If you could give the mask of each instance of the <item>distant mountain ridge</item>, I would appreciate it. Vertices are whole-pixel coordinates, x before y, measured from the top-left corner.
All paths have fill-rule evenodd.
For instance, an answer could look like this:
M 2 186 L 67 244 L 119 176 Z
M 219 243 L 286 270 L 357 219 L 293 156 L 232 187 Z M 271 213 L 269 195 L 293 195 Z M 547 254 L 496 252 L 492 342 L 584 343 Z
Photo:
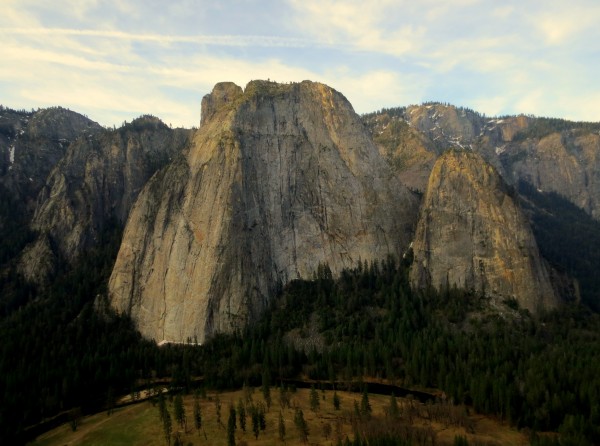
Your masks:
M 524 115 L 489 118 L 469 109 L 437 103 L 429 103 L 419 106 L 401 107 L 364 115 L 363 119 L 380 150 L 390 161 L 406 184 L 416 189 L 423 191 L 436 158 L 445 150 L 452 147 L 471 150 L 481 154 L 487 162 L 495 166 L 506 181 L 514 185 L 523 180 L 542 191 L 558 193 L 597 219 L 600 219 L 600 123 L 576 122 L 552 118 L 538 118 Z

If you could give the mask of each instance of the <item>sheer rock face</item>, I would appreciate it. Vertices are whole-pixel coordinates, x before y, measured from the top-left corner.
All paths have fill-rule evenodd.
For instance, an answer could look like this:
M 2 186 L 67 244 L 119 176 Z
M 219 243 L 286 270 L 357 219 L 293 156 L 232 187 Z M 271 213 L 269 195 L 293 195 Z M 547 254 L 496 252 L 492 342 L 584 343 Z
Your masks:
M 45 181 L 49 174 L 68 150 L 69 145 L 75 140 L 83 135 L 92 135 L 102 131 L 100 125 L 77 113 L 58 107 L 43 109 L 33 112 L 17 111 L 5 108 L 0 106 L 0 194 L 3 198 L 4 205 L 0 213 L 0 236 L 8 240 L 14 240 L 16 228 L 24 228 L 30 225 L 36 206 L 36 198 L 45 185 Z M 13 253 L 1 269 L 8 268 L 1 274 L 14 274 L 13 265 L 25 278 L 38 283 L 46 281 L 53 274 L 52 249 L 49 240 L 42 236 L 20 253 Z
M 476 290 L 499 299 L 516 298 L 522 307 L 534 312 L 557 305 L 558 300 L 551 286 L 547 269 L 539 254 L 537 246 L 528 223 L 512 194 L 493 166 L 486 163 L 480 155 L 471 152 L 451 150 L 442 155 L 433 167 L 424 200 L 413 246 L 414 261 L 411 273 L 411 283 L 416 287 L 432 286 L 438 289 L 455 285 Z
M 195 135 L 189 152 L 150 180 L 132 210 L 109 284 L 109 294 L 113 307 L 132 316 L 141 332 L 148 338 L 178 342 L 191 338 L 201 342 L 215 332 L 229 331 L 257 318 L 278 286 L 298 277 L 311 277 L 318 263 L 327 263 L 334 275 L 359 261 L 385 258 L 389 254 L 400 255 L 409 242 L 417 214 L 417 200 L 391 173 L 350 104 L 341 94 L 321 84 L 308 82 L 286 85 L 254 80 L 243 91 L 233 84 L 219 84 L 202 102 L 202 125 Z
M 71 262 L 77 259 L 82 250 L 96 244 L 99 234 L 109 222 L 124 226 L 130 210 L 142 187 L 157 170 L 167 164 L 174 155 L 180 151 L 185 144 L 189 131 L 170 129 L 155 117 L 141 117 L 115 131 L 104 131 L 82 137 L 74 141 L 52 171 L 37 198 L 37 205 L 31 226 L 40 233 L 40 238 L 49 238 L 62 257 Z M 27 268 L 27 254 L 22 259 L 22 271 L 33 282 L 42 282 L 49 272 L 38 269 Z M 35 247 L 47 246 L 37 241 L 26 254 Z M 52 261 L 47 258 L 43 265 L 52 265 Z M 43 249 L 44 253 L 48 254 L 48 249 Z

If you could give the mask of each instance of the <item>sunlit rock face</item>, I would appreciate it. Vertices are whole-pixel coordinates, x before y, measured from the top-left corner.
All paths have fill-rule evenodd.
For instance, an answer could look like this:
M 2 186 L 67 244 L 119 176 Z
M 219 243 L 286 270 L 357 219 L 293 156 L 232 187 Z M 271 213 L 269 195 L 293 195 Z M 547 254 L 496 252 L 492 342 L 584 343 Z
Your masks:
M 430 176 L 413 245 L 414 261 L 410 276 L 413 286 L 420 288 L 431 286 L 441 289 L 447 286 L 456 286 L 477 291 L 498 299 L 515 298 L 522 307 L 534 312 L 556 306 L 558 302 L 556 295 L 551 286 L 547 269 L 540 256 L 528 222 L 517 203 L 514 195 L 499 175 L 494 167 L 484 161 L 480 155 L 468 151 L 450 150 L 442 155 L 435 164 Z
M 182 342 L 190 338 L 201 342 L 216 332 L 228 332 L 256 319 L 278 288 L 294 278 L 310 278 L 320 262 L 328 264 L 334 275 L 358 262 L 385 258 L 389 254 L 400 256 L 406 248 L 414 230 L 418 204 L 413 194 L 401 185 L 379 153 L 365 127 L 343 95 L 324 85 L 307 81 L 290 85 L 254 80 L 243 89 L 231 83 L 218 84 L 202 101 L 202 125 L 194 136 L 189 151 L 151 179 L 140 195 L 131 213 L 109 285 L 110 298 L 114 309 L 131 315 L 144 336 L 160 341 Z

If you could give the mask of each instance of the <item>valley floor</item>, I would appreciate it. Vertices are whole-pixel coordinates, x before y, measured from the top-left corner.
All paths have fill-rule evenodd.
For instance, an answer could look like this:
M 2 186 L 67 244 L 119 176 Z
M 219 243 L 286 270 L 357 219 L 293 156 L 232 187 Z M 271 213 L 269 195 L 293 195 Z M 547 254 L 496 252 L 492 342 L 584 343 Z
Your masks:
M 393 420 L 386 415 L 390 404 L 390 397 L 381 395 L 369 394 L 369 401 L 372 411 L 368 421 L 363 421 L 363 427 L 383 429 L 387 426 L 402 425 L 413 437 L 413 444 L 430 444 L 433 437 L 436 445 L 452 445 L 457 435 L 467 438 L 470 444 L 485 445 L 528 445 L 526 436 L 505 424 L 486 416 L 470 413 L 463 406 L 453 406 L 446 403 L 423 404 L 411 399 L 397 398 L 400 417 Z M 339 410 L 334 409 L 332 391 L 318 391 L 319 407 L 313 411 L 310 407 L 310 389 L 300 389 L 289 393 L 289 406 L 281 407 L 278 389 L 271 388 L 272 402 L 266 413 L 266 429 L 256 439 L 252 430 L 251 418 L 247 416 L 246 431 L 242 431 L 238 421 L 235 435 L 236 445 L 261 445 L 282 444 L 279 433 L 279 413 L 283 416 L 285 428 L 285 445 L 304 444 L 294 423 L 296 408 L 301 408 L 308 427 L 308 443 L 318 445 L 336 445 L 339 439 L 354 438 L 354 430 L 360 422 L 355 407 L 361 407 L 362 393 L 337 392 L 340 402 Z M 38 437 L 32 444 L 37 446 L 114 445 L 167 445 L 157 406 L 146 400 L 137 404 L 121 407 L 109 416 L 105 412 L 82 418 L 74 433 L 68 423 Z M 237 408 L 240 400 L 245 401 L 245 406 L 266 404 L 259 389 L 216 394 L 209 391 L 205 398 L 200 398 L 202 417 L 202 430 L 195 430 L 193 416 L 194 396 L 188 395 L 183 398 L 188 428 L 179 425 L 174 418 L 174 402 L 166 402 L 173 421 L 173 434 L 178 433 L 183 445 L 227 445 L 227 424 L 230 404 Z M 217 422 L 216 400 L 221 402 L 221 423 Z

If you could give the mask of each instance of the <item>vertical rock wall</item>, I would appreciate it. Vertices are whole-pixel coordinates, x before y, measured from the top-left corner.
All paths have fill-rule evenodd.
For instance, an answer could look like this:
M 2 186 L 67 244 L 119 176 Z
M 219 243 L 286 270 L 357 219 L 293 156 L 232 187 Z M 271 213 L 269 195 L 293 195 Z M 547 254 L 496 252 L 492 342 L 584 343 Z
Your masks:
M 535 312 L 543 308 L 552 308 L 559 302 L 551 286 L 547 269 L 539 254 L 536 243 L 528 223 L 511 192 L 494 168 L 485 162 L 481 156 L 472 152 L 452 150 L 442 155 L 435 164 L 431 173 L 413 245 L 414 261 L 411 273 L 411 281 L 415 287 L 432 286 L 436 288 L 453 285 L 482 292 L 489 296 L 501 299 L 515 298 L 521 306 Z
M 413 230 L 417 207 L 417 200 L 391 173 L 350 104 L 341 94 L 321 84 L 308 82 L 286 85 L 254 80 L 243 90 L 231 83 L 217 85 L 212 94 L 203 99 L 202 123 L 187 157 L 171 165 L 146 186 L 131 214 L 109 286 L 112 303 L 117 310 L 131 314 L 143 334 L 158 341 L 183 341 L 193 337 L 201 342 L 216 331 L 230 331 L 256 318 L 262 311 L 278 286 L 298 277 L 310 277 L 319 263 L 327 263 L 335 274 L 361 260 L 373 260 L 401 254 L 408 244 Z

